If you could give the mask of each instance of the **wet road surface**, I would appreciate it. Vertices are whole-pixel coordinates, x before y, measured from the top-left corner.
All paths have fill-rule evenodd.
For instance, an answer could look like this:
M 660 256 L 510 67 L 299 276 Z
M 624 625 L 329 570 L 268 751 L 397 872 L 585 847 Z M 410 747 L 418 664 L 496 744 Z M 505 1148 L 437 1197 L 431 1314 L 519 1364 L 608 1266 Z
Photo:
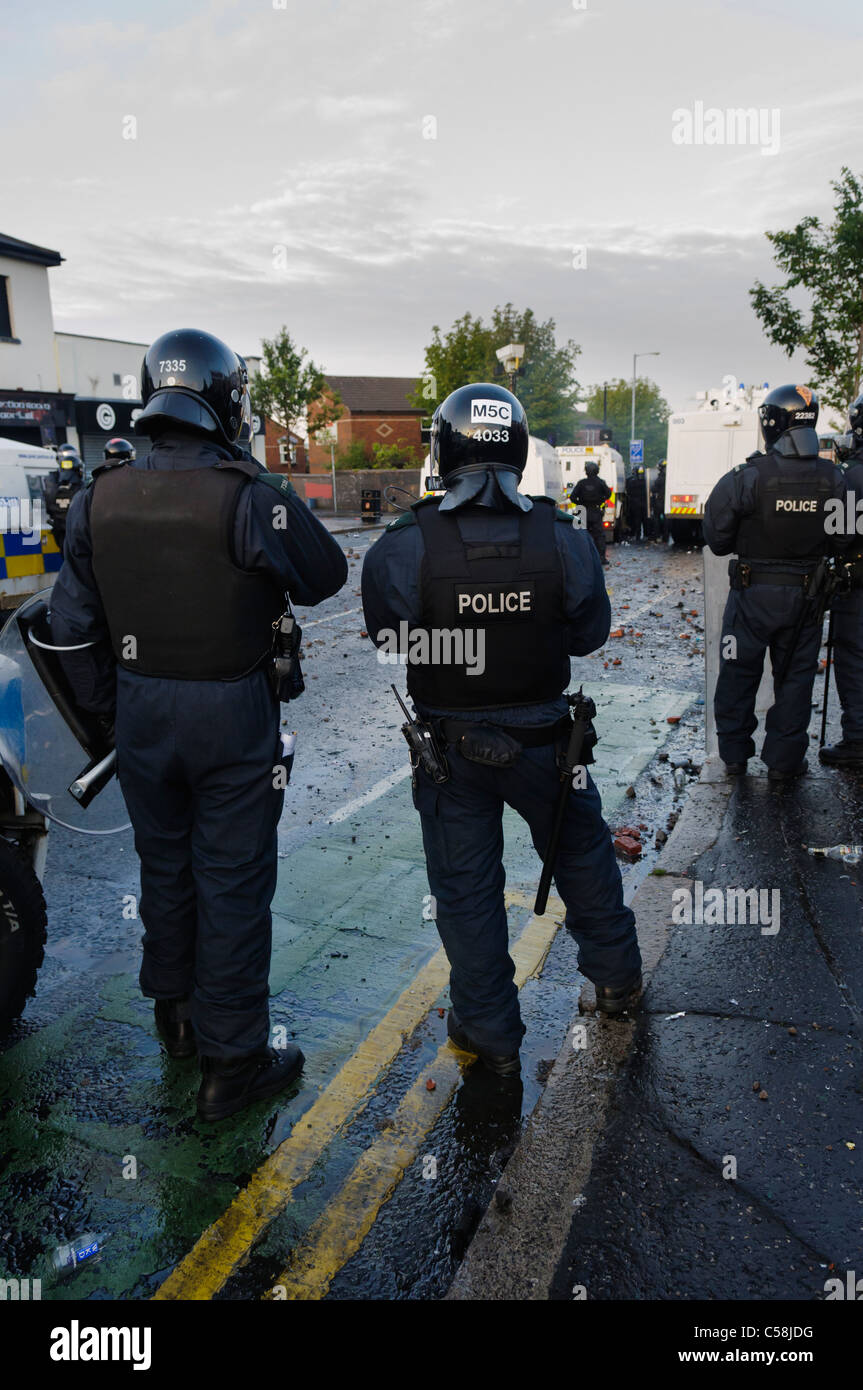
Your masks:
M 433 923 L 423 914 L 428 890 L 399 719 L 388 681 L 403 674 L 378 662 L 364 634 L 358 586 L 362 557 L 374 536 L 341 536 L 351 574 L 341 594 L 301 616 L 307 696 L 284 711 L 284 726 L 298 731 L 297 757 L 281 824 L 271 980 L 273 1028 L 301 1041 L 308 1063 L 294 1094 L 210 1128 L 195 1119 L 196 1065 L 170 1061 L 158 1047 L 150 1003 L 138 994 L 137 863 L 129 832 L 98 842 L 52 829 L 45 889 L 49 912 L 48 948 L 36 995 L 7 1041 L 0 1065 L 0 1262 L 6 1275 L 39 1277 L 47 1251 L 84 1230 L 107 1235 L 103 1259 L 42 1293 L 55 1298 L 278 1298 L 437 1298 L 443 1295 L 574 1013 L 581 982 L 558 902 L 540 919 L 531 910 L 539 867 L 523 825 L 508 813 L 505 820 L 509 915 L 527 1032 L 521 1086 L 501 1085 L 445 1043 L 446 971 Z M 613 635 L 600 653 L 573 662 L 574 688 L 582 681 L 598 705 L 597 779 L 611 828 L 641 838 L 641 859 L 621 858 L 628 896 L 649 869 L 703 759 L 701 556 L 656 546 L 611 548 Z

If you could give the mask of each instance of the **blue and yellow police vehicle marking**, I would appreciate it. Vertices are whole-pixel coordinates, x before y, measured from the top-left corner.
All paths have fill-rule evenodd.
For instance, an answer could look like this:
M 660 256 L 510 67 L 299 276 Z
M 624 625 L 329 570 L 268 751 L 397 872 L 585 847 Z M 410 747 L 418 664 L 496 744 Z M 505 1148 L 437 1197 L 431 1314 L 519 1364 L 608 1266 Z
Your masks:
M 45 574 L 56 573 L 62 566 L 62 555 L 50 530 L 43 530 L 36 535 L 30 532 L 0 532 L 0 579 L 14 579 Z

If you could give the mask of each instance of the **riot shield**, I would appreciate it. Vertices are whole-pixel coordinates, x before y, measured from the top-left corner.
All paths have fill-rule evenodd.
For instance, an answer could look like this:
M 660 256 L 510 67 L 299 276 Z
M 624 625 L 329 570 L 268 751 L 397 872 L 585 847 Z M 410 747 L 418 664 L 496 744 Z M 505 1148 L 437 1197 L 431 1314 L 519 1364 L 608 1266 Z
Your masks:
M 103 836 L 128 828 L 128 815 L 116 775 L 114 749 L 94 717 L 77 710 L 47 623 L 49 589 L 33 595 L 9 616 L 0 635 L 0 762 L 27 801 L 50 820 L 71 830 Z

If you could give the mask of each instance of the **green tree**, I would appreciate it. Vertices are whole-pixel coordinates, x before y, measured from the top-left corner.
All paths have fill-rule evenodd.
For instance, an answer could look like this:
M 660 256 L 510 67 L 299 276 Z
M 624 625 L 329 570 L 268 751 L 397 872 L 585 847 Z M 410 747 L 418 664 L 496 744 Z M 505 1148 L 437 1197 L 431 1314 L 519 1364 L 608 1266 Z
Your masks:
M 667 448 L 668 418 L 671 412 L 657 385 L 648 378 L 637 378 L 636 385 L 635 437 L 644 440 L 645 464 L 653 468 L 665 457 Z M 628 467 L 631 421 L 632 381 L 621 378 L 608 382 L 607 409 L 608 424 L 613 430 L 613 444 L 623 456 Z M 593 420 L 603 420 L 604 385 L 594 385 L 586 398 L 587 414 Z
M 424 454 L 402 439 L 394 443 L 387 444 L 376 442 L 372 443 L 372 458 L 371 467 L 383 469 L 400 469 L 405 467 L 413 468 L 422 466 Z
M 369 455 L 365 442 L 360 439 L 353 439 L 348 444 L 337 446 L 334 451 L 335 466 L 337 470 L 359 470 L 371 467 Z
M 863 185 L 848 167 L 843 167 L 839 179 L 830 183 L 835 195 L 834 220 L 825 226 L 817 216 L 805 216 L 792 230 L 765 233 L 773 248 L 774 261 L 785 277 L 782 284 L 770 289 L 758 280 L 748 293 L 767 337 L 789 355 L 802 349 L 815 386 L 821 393 L 824 403 L 843 410 L 859 394 L 863 372 Z M 808 307 L 800 307 L 800 299 L 808 299 Z
M 516 378 L 516 393 L 527 411 L 531 433 L 557 443 L 568 443 L 576 426 L 575 402 L 579 391 L 574 371 L 580 348 L 571 340 L 559 345 L 556 340 L 554 319 L 540 322 L 530 308 L 520 312 L 510 303 L 495 308 L 488 323 L 465 312 L 444 334 L 436 324 L 432 329 L 432 340 L 425 350 L 425 368 L 412 402 L 431 415 L 438 404 L 454 389 L 472 382 L 497 380 L 509 387 L 508 377 L 498 377 L 497 349 L 512 341 L 525 344 L 524 373 Z
M 373 442 L 370 447 L 363 439 L 354 439 L 350 443 L 337 447 L 335 451 L 335 465 L 337 470 L 394 469 L 421 467 L 424 454 L 403 440 L 392 443 Z
M 328 385 L 322 369 L 309 358 L 307 350 L 294 343 L 285 325 L 275 338 L 262 342 L 262 371 L 249 382 L 253 410 L 272 419 L 287 431 L 296 431 L 296 425 L 314 409 L 310 427 L 316 432 L 330 426 L 342 413 L 341 401 Z

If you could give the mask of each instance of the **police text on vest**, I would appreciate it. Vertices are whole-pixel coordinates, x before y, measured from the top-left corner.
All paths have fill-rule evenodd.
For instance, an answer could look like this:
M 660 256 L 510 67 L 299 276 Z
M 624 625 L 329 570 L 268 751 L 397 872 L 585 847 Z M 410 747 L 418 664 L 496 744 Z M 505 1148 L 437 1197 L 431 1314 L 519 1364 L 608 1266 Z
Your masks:
M 503 615 L 507 613 L 521 613 L 530 612 L 532 595 L 530 590 L 516 590 L 505 592 L 493 593 L 489 592 L 472 594 L 461 592 L 457 594 L 458 611 L 460 615 L 469 610 L 478 615 Z

